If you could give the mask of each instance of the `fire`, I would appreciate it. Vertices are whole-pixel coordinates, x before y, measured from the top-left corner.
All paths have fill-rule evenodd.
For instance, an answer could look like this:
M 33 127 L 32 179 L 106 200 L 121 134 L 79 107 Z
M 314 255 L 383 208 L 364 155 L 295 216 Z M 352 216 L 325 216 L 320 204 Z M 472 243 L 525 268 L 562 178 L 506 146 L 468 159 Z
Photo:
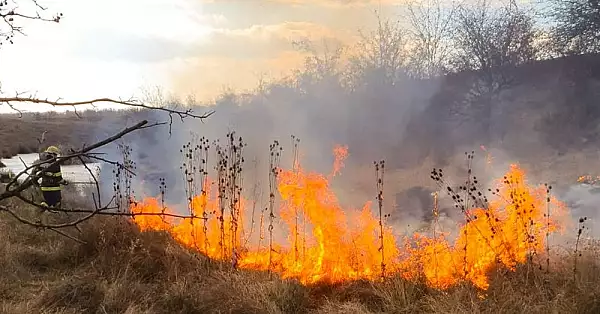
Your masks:
M 345 166 L 344 165 L 343 161 L 347 158 L 348 154 L 348 147 L 346 146 L 337 145 L 336 147 L 335 145 L 333 152 L 335 159 L 333 166 L 333 170 L 331 176 L 335 176 L 339 174 L 341 169 Z
M 486 154 L 486 166 L 489 168 L 493 162 L 493 156 L 491 154 L 484 145 L 480 145 L 481 150 L 485 152 Z
M 214 215 L 220 210 L 218 198 L 210 198 L 210 189 L 207 194 L 194 197 L 190 205 L 191 210 L 194 218 L 186 217 L 182 215 L 175 215 L 171 209 L 162 206 L 157 198 L 146 198 L 141 202 L 134 202 L 130 209 L 132 213 L 134 222 L 139 226 L 142 231 L 147 230 L 160 230 L 169 231 L 175 239 L 187 246 L 196 248 L 208 256 L 215 259 L 223 259 L 230 255 L 229 252 L 241 245 L 241 236 L 242 228 L 237 231 L 236 237 L 233 237 L 233 228 L 231 220 L 223 219 L 223 229 L 220 224 L 222 222 Z M 203 217 L 209 217 L 209 215 L 213 215 L 212 219 L 203 219 Z M 236 239 L 235 243 L 231 243 L 231 239 Z M 134 215 L 142 213 L 145 215 Z M 246 203 L 242 200 L 242 204 Z
M 584 183 L 592 185 L 595 185 L 599 183 L 600 181 L 600 176 L 598 176 L 594 177 L 590 175 L 586 175 L 584 176 L 579 176 L 577 180 L 578 183 Z
M 523 170 L 516 165 L 512 165 L 504 178 L 498 181 L 495 191 L 496 198 L 485 208 L 471 208 L 465 212 L 465 222 L 459 229 L 453 243 L 448 238 L 448 232 L 436 232 L 433 236 L 417 233 L 410 237 L 398 238 L 391 227 L 374 215 L 369 201 L 360 209 L 345 209 L 341 207 L 335 194 L 331 191 L 328 178 L 322 174 L 304 171 L 297 163 L 293 170 L 280 169 L 276 186 L 280 198 L 278 230 L 270 240 L 268 231 L 261 230 L 267 225 L 261 216 L 261 229 L 254 234 L 244 234 L 243 228 L 233 228 L 231 214 L 220 215 L 219 196 L 210 192 L 194 197 L 189 207 L 195 219 L 173 217 L 174 210 L 162 206 L 157 199 L 147 198 L 131 207 L 132 214 L 155 213 L 156 215 L 134 215 L 132 219 L 143 230 L 166 230 L 184 245 L 194 248 L 216 260 L 230 260 L 239 268 L 276 272 L 283 278 L 295 278 L 306 284 L 321 282 L 338 282 L 359 279 L 374 279 L 395 274 L 410 279 L 424 278 L 431 287 L 444 289 L 462 282 L 469 282 L 484 290 L 489 287 L 488 274 L 495 268 L 502 267 L 514 270 L 516 266 L 544 253 L 548 234 L 564 230 L 567 212 L 564 204 L 547 195 L 546 187 L 532 187 L 527 184 Z M 336 146 L 333 175 L 338 173 L 347 155 L 347 147 Z M 252 213 L 244 200 L 240 200 L 240 221 L 252 221 Z M 381 236 L 380 223 L 385 224 Z

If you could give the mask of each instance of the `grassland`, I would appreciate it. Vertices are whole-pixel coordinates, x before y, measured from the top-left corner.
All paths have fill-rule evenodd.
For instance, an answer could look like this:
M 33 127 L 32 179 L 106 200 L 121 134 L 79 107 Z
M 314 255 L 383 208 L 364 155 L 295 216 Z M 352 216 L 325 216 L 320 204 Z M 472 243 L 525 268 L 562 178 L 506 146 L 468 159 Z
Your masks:
M 47 145 L 60 145 L 63 149 L 74 148 L 79 148 L 84 144 L 92 144 L 97 137 L 96 133 L 101 133 L 104 128 L 100 123 L 102 119 L 113 119 L 117 122 L 119 118 L 125 119 L 129 116 L 127 112 L 112 110 L 102 110 L 98 112 L 90 111 L 77 115 L 72 112 L 59 113 L 55 112 L 12 114 L 0 114 L 0 158 L 8 158 L 20 154 L 36 153 L 42 151 Z M 38 140 L 43 138 L 44 142 L 40 144 Z
M 162 232 L 142 232 L 126 218 L 108 217 L 96 217 L 80 226 L 81 231 L 65 230 L 86 243 L 79 243 L 50 230 L 38 230 L 20 223 L 5 213 L 0 213 L 0 235 L 3 240 L 0 244 L 0 312 L 5 313 L 289 313 L 597 313 L 600 309 L 600 275 L 597 254 L 586 248 L 578 258 L 577 273 L 573 272 L 573 260 L 568 252 L 553 261 L 554 270 L 548 274 L 533 264 L 520 266 L 514 273 L 501 268 L 493 271 L 489 290 L 484 294 L 468 284 L 445 291 L 437 291 L 420 282 L 410 282 L 398 277 L 389 278 L 382 282 L 357 281 L 338 284 L 324 284 L 305 286 L 291 280 L 282 280 L 263 272 L 232 270 L 228 265 L 220 264 L 181 246 Z M 24 216 L 48 222 L 64 221 L 66 214 L 41 213 L 36 209 L 11 199 L 11 204 Z M 85 202 L 67 194 L 66 202 L 84 207 Z
M 87 243 L 82 244 L 49 230 L 40 230 L 21 224 L 4 212 L 0 214 L 0 266 L 0 312 L 6 313 L 369 313 L 600 313 L 600 277 L 598 255 L 592 248 L 587 248 L 577 260 L 577 273 L 573 272 L 573 253 L 570 247 L 564 252 L 553 252 L 554 271 L 547 273 L 534 264 L 520 266 L 514 273 L 501 268 L 493 270 L 490 288 L 485 296 L 472 286 L 464 285 L 445 291 L 437 291 L 420 282 L 410 282 L 400 278 L 389 278 L 384 282 L 350 282 L 333 285 L 304 286 L 293 281 L 277 279 L 266 273 L 230 269 L 178 244 L 167 235 L 159 232 L 142 232 L 125 218 L 97 217 L 81 225 L 81 233 L 73 229 L 68 231 Z M 505 98 L 507 128 L 503 148 L 514 152 L 532 173 L 543 180 L 568 182 L 600 165 L 594 143 L 598 129 L 592 126 L 597 116 L 584 110 L 595 98 L 591 97 L 584 102 L 578 102 L 574 91 L 565 92 L 563 86 L 587 86 L 588 96 L 595 92 L 599 66 L 595 66 L 584 78 L 574 77 L 573 71 L 558 75 L 574 65 L 560 63 L 556 66 L 543 65 L 549 72 L 524 71 L 530 76 L 520 76 L 522 83 L 509 92 Z M 4 115 L 0 118 L 0 152 L 3 157 L 40 151 L 38 139 L 45 130 L 46 143 L 60 143 L 67 148 L 93 142 L 95 134 L 106 128 L 101 121 L 113 121 L 123 113 L 107 111 L 84 114 L 81 118 L 71 114 L 28 114 L 23 117 Z M 422 143 L 439 150 L 449 149 L 439 143 L 447 139 L 438 135 L 456 129 L 450 122 L 435 128 L 429 122 L 452 118 L 447 111 L 448 95 L 461 89 L 448 84 L 448 90 L 433 98 L 431 106 L 409 126 L 412 136 L 399 141 L 388 150 L 408 155 L 399 172 L 387 178 L 394 189 L 433 184 L 427 177 L 431 167 L 439 166 L 435 151 L 428 152 Z M 59 214 L 41 213 L 27 205 L 11 201 L 20 214 L 36 219 L 61 221 L 65 218 Z M 475 145 L 482 144 L 473 129 L 454 132 L 446 144 Z M 372 178 L 372 167 L 357 170 L 357 177 Z M 563 133 L 555 128 L 542 132 L 536 127 L 558 125 L 568 128 Z M 349 145 L 358 153 L 369 150 L 360 146 L 363 142 L 359 139 Z M 540 131 L 530 138 L 521 135 L 534 130 Z M 89 206 L 80 200 L 71 198 L 68 202 Z M 392 161 L 402 159 L 398 156 L 383 154 Z M 270 101 L 277 105 L 279 100 L 274 96 Z M 557 143 L 541 140 L 548 137 Z M 584 140 L 573 141 L 574 135 Z M 571 114 L 560 115 L 562 109 Z
M 89 119 L 81 119 L 74 115 L 57 115 L 41 114 L 39 115 L 25 115 L 23 118 L 16 115 L 3 115 L 0 131 L 0 157 L 7 158 L 18 154 L 37 153 L 43 148 L 38 141 L 46 130 L 45 138 L 47 143 L 63 143 L 71 145 L 76 145 L 85 141 L 85 133 L 82 132 L 85 127 L 91 125 Z

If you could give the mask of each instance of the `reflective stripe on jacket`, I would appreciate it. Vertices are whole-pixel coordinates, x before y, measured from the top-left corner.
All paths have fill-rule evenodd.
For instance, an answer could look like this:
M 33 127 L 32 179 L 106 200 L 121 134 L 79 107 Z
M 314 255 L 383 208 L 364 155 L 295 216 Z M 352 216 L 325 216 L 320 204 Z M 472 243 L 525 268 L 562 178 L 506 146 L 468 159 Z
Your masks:
M 42 192 L 43 191 L 47 192 L 54 191 L 61 191 L 62 187 L 59 185 L 60 186 L 50 187 L 45 187 L 43 186 L 40 188 Z
M 45 163 L 40 166 L 41 173 L 40 176 L 42 180 L 40 186 L 42 191 L 61 191 L 61 182 L 63 181 L 61 169 L 60 165 L 50 166 L 54 162 L 54 158 L 49 154 L 44 154 L 42 161 Z

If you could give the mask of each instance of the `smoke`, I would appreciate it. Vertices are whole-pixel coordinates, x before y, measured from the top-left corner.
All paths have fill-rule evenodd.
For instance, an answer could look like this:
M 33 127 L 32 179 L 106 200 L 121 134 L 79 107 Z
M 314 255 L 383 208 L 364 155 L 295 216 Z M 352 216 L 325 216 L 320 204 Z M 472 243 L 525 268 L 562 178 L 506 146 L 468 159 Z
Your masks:
M 280 166 L 289 169 L 292 165 L 292 135 L 300 139 L 299 151 L 301 165 L 306 170 L 327 174 L 331 172 L 334 160 L 332 150 L 336 144 L 348 145 L 349 156 L 340 174 L 330 181 L 343 208 L 361 208 L 366 201 L 374 201 L 376 194 L 374 160 L 386 159 L 386 169 L 384 187 L 384 212 L 392 214 L 388 223 L 399 233 L 410 233 L 430 226 L 432 221 L 433 192 L 438 190 L 429 173 L 433 167 L 444 169 L 446 178 L 451 186 L 463 185 L 469 167 L 478 180 L 478 184 L 483 192 L 496 184 L 495 180 L 503 177 L 512 163 L 519 162 L 523 152 L 514 153 L 511 149 L 474 139 L 470 145 L 461 141 L 414 131 L 449 132 L 446 126 L 440 127 L 435 108 L 439 108 L 439 96 L 446 83 L 442 80 L 421 81 L 405 78 L 396 85 L 388 86 L 368 81 L 364 84 L 371 87 L 349 93 L 334 82 L 318 81 L 302 86 L 286 83 L 271 83 L 262 92 L 251 95 L 225 94 L 213 104 L 194 108 L 197 113 L 213 109 L 216 113 L 203 122 L 189 118 L 183 121 L 175 117 L 171 120 L 168 113 L 154 110 L 104 115 L 96 134 L 98 141 L 142 119 L 147 119 L 150 124 L 165 121 L 171 123 L 137 131 L 102 149 L 106 159 L 121 160 L 122 155 L 116 144 L 126 144 L 131 150 L 131 159 L 137 163 L 132 187 L 136 198 L 160 196 L 160 179 L 164 178 L 167 187 L 165 202 L 180 212 L 186 212 L 187 202 L 182 171 L 183 157 L 179 150 L 192 139 L 192 134 L 209 139 L 211 143 L 208 172 L 214 180 L 216 172 L 214 168 L 216 159 L 213 141 L 219 139 L 223 141 L 228 132 L 233 131 L 248 145 L 244 149 L 244 196 L 252 202 L 256 201 L 258 210 L 265 208 L 268 201 L 269 147 L 276 139 L 284 148 Z M 597 216 L 593 206 L 600 196 L 581 186 L 570 186 L 566 188 L 555 187 L 555 196 L 571 205 L 574 217 L 586 216 L 591 227 Z M 455 233 L 458 222 L 464 221 L 464 217 L 444 191 L 440 191 L 438 200 L 440 230 Z M 103 198 L 106 202 L 113 194 L 113 173 L 104 170 L 101 175 Z M 451 148 L 451 153 L 436 160 L 436 147 L 445 140 Z M 525 168 L 529 183 L 537 184 L 546 182 L 547 178 Z M 476 152 L 470 167 L 463 152 Z M 180 104 L 178 100 L 171 100 L 170 105 Z M 598 231 L 590 227 L 590 231 L 595 236 Z M 472 133 L 475 128 L 462 127 Z
M 365 202 L 374 200 L 376 195 L 374 161 L 384 159 L 386 163 L 384 190 L 384 211 L 391 214 L 391 224 L 399 230 L 413 231 L 431 223 L 432 193 L 438 189 L 429 177 L 432 168 L 444 168 L 447 178 L 454 187 L 466 179 L 467 167 L 464 152 L 475 151 L 476 156 L 471 167 L 483 190 L 494 185 L 494 180 L 503 176 L 511 164 L 529 157 L 526 162 L 535 163 L 546 147 L 539 138 L 532 122 L 511 119 L 518 116 L 530 114 L 534 110 L 512 104 L 510 98 L 518 98 L 531 91 L 525 83 L 513 90 L 508 89 L 493 107 L 503 106 L 510 109 L 495 110 L 485 121 L 493 120 L 499 134 L 483 134 L 481 126 L 476 123 L 483 113 L 469 110 L 471 105 L 463 105 L 461 116 L 453 111 L 466 99 L 471 87 L 468 76 L 452 76 L 428 80 L 420 80 L 399 76 L 392 84 L 384 81 L 376 69 L 365 69 L 373 72 L 363 77 L 352 92 L 340 84 L 342 74 L 305 68 L 287 81 L 275 81 L 250 94 L 222 94 L 216 102 L 197 107 L 199 111 L 214 109 L 215 114 L 203 122 L 192 119 L 181 120 L 174 118 L 170 124 L 138 131 L 123 138 L 122 142 L 132 149 L 132 159 L 138 163 L 133 188 L 138 197 L 159 196 L 160 179 L 164 177 L 167 187 L 166 202 L 182 211 L 187 204 L 182 171 L 183 157 L 179 150 L 195 135 L 211 140 L 224 139 L 228 132 L 235 131 L 247 145 L 244 149 L 244 194 L 252 201 L 254 185 L 260 185 L 262 193 L 258 207 L 263 209 L 268 191 L 269 145 L 276 139 L 283 148 L 281 167 L 292 168 L 292 135 L 300 139 L 300 163 L 305 170 L 329 174 L 334 160 L 332 150 L 336 144 L 348 145 L 349 155 L 341 174 L 330 181 L 343 208 L 360 208 Z M 125 123 L 146 119 L 151 122 L 170 121 L 168 113 L 157 111 L 131 112 L 127 117 L 106 115 L 97 134 L 98 139 L 122 128 Z M 451 229 L 464 218 L 444 193 L 440 193 L 440 221 Z M 105 197 L 112 194 L 112 174 L 104 170 L 102 179 Z M 115 144 L 103 150 L 110 159 L 120 159 L 121 155 Z M 544 182 L 543 177 L 525 167 L 530 183 Z M 209 159 L 209 176 L 215 177 L 214 164 L 216 157 L 213 145 Z M 571 190 L 564 197 L 576 197 L 576 192 Z M 505 141 L 489 139 L 493 135 L 498 135 Z
M 591 237 L 596 238 L 600 237 L 600 231 L 598 228 L 594 228 L 595 223 L 600 220 L 600 216 L 598 210 L 598 205 L 600 201 L 600 188 L 586 184 L 575 184 L 577 185 L 572 185 L 559 195 L 560 199 L 565 202 L 571 211 L 571 215 L 574 222 L 576 222 L 580 218 L 586 218 L 585 225 L 586 227 L 583 233 L 583 237 Z M 575 227 L 571 229 L 571 236 L 576 236 L 576 229 Z
M 137 163 L 132 188 L 138 197 L 159 196 L 160 179 L 164 178 L 167 187 L 166 202 L 178 208 L 185 208 L 186 199 L 182 169 L 183 156 L 180 152 L 184 144 L 192 140 L 192 134 L 209 139 L 212 145 L 209 160 L 209 176 L 215 177 L 214 164 L 216 157 L 213 141 L 219 139 L 224 140 L 228 132 L 233 131 L 248 145 L 244 149 L 245 192 L 248 197 L 255 183 L 262 185 L 262 191 L 268 189 L 269 145 L 277 140 L 283 148 L 281 166 L 289 169 L 292 165 L 292 135 L 300 139 L 299 151 L 301 166 L 306 170 L 327 174 L 331 172 L 334 160 L 333 149 L 337 144 L 348 145 L 349 156 L 340 174 L 331 181 L 343 207 L 360 208 L 367 201 L 373 200 L 376 194 L 373 161 L 399 154 L 394 151 L 404 139 L 407 123 L 429 106 L 429 98 L 436 93 L 438 86 L 430 83 L 419 85 L 419 81 L 406 78 L 396 86 L 379 85 L 361 92 L 349 93 L 333 82 L 319 82 L 300 88 L 283 83 L 273 83 L 262 93 L 243 97 L 229 94 L 224 95 L 211 107 L 201 106 L 194 108 L 196 112 L 212 109 L 216 112 L 203 122 L 189 118 L 183 121 L 175 117 L 171 120 L 165 111 L 136 111 L 121 115 L 104 114 L 96 134 L 96 139 L 102 139 L 142 119 L 147 119 L 150 124 L 167 121 L 171 123 L 137 131 L 102 149 L 105 158 L 122 161 L 123 157 L 118 145 L 127 145 L 131 150 L 131 159 Z M 114 175 L 109 171 L 103 171 L 101 179 L 105 199 L 113 194 Z M 392 193 L 400 189 L 395 184 L 386 182 L 386 191 Z M 386 206 L 393 208 L 394 202 L 391 197 Z M 393 173 L 394 167 L 392 163 L 387 173 Z M 172 100 L 171 105 L 179 104 L 178 100 Z
M 292 165 L 292 135 L 300 139 L 299 150 L 301 166 L 306 170 L 327 174 L 331 172 L 334 160 L 333 149 L 336 144 L 348 145 L 349 155 L 341 174 L 330 180 L 343 208 L 361 208 L 365 202 L 375 200 L 376 194 L 374 160 L 386 159 L 384 190 L 384 211 L 391 213 L 391 223 L 400 230 L 413 231 L 431 222 L 432 192 L 438 189 L 429 177 L 432 167 L 443 167 L 437 162 L 428 162 L 425 158 L 413 163 L 413 169 L 408 169 L 402 160 L 409 160 L 417 156 L 430 157 L 436 153 L 432 148 L 445 139 L 436 137 L 432 138 L 411 131 L 410 124 L 418 120 L 420 129 L 435 129 L 438 122 L 427 115 L 444 80 L 421 81 L 404 77 L 393 86 L 367 81 L 363 90 L 348 93 L 335 82 L 319 81 L 300 87 L 285 83 L 272 83 L 261 93 L 244 96 L 225 94 L 213 105 L 195 107 L 196 113 L 213 109 L 216 113 L 203 122 L 189 118 L 182 121 L 175 117 L 171 120 L 168 113 L 156 110 L 132 112 L 122 116 L 105 114 L 95 138 L 102 139 L 121 129 L 142 119 L 147 119 L 149 123 L 170 122 L 163 125 L 137 131 L 126 136 L 120 141 L 103 149 L 106 159 L 121 160 L 123 155 L 116 144 L 127 145 L 131 150 L 131 159 L 136 162 L 135 176 L 132 183 L 133 191 L 137 197 L 159 197 L 160 178 L 164 179 L 167 187 L 165 202 L 181 211 L 185 210 L 187 203 L 182 170 L 183 161 L 182 147 L 191 140 L 193 134 L 211 141 L 208 172 L 214 180 L 216 156 L 213 141 L 219 139 L 223 141 L 228 132 L 234 131 L 247 145 L 244 149 L 244 191 L 247 198 L 253 200 L 255 185 L 259 185 L 263 195 L 259 202 L 258 208 L 264 207 L 268 193 L 269 157 L 269 145 L 277 140 L 283 148 L 281 166 L 289 169 Z M 471 166 L 482 187 L 486 188 L 505 173 L 512 159 L 507 153 L 499 149 L 475 146 L 476 156 Z M 445 177 L 455 186 L 466 178 L 467 168 L 465 156 L 457 153 L 445 162 L 450 165 Z M 461 221 L 462 217 L 445 194 L 440 193 L 441 222 Z M 105 199 L 113 194 L 113 173 L 104 170 L 101 178 Z M 472 145 L 454 146 L 453 151 L 470 151 L 475 149 Z M 178 105 L 180 101 L 171 99 L 170 106 Z M 488 154 L 493 158 L 489 165 Z
M 131 184 L 132 193 L 136 198 L 149 197 L 158 197 L 160 193 L 160 180 L 164 179 L 169 190 L 164 201 L 176 205 L 185 202 L 185 194 L 182 190 L 179 167 L 176 163 L 182 158 L 179 151 L 186 140 L 184 125 L 180 120 L 175 118 L 171 120 L 168 113 L 159 111 L 145 111 L 139 112 L 126 113 L 122 116 L 103 115 L 103 119 L 99 122 L 102 126 L 95 135 L 98 140 L 105 138 L 144 119 L 148 120 L 148 125 L 167 122 L 173 124 L 164 124 L 155 126 L 151 128 L 138 130 L 131 133 L 97 151 L 106 159 L 124 164 L 129 160 L 134 163 L 130 169 L 132 173 Z M 120 183 L 121 189 L 125 189 L 124 178 L 128 175 L 126 170 L 120 170 L 120 176 L 116 172 L 118 167 L 112 166 L 113 171 L 109 171 L 111 165 L 106 165 L 100 175 L 102 198 L 105 205 L 115 194 L 115 184 Z M 128 151 L 128 156 L 125 156 L 125 151 Z

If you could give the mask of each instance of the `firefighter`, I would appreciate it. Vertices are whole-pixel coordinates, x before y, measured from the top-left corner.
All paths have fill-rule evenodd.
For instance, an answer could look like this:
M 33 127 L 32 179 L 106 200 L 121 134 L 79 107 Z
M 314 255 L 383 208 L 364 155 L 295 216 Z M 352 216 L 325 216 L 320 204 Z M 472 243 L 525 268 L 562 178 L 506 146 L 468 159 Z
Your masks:
M 60 207 L 62 198 L 61 191 L 61 185 L 67 185 L 68 183 L 63 179 L 60 165 L 58 164 L 50 167 L 60 153 L 60 150 L 55 146 L 49 146 L 42 155 L 40 160 L 41 164 L 37 166 L 34 173 L 38 173 L 41 178 L 40 188 L 42 192 L 44 200 L 41 204 L 43 206 L 53 208 Z

